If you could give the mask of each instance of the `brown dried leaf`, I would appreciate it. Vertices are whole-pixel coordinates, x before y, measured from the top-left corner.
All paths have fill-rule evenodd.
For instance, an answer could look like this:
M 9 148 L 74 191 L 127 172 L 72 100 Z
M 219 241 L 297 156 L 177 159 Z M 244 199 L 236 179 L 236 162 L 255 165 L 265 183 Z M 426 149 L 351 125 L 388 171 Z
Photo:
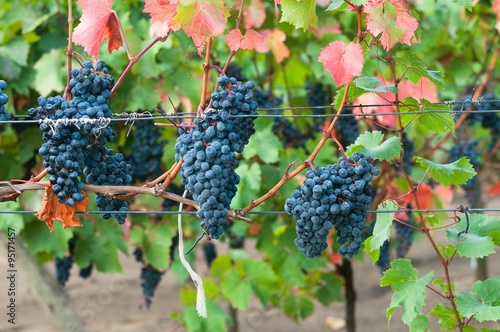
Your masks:
M 82 226 L 78 220 L 76 213 L 77 209 L 85 212 L 88 204 L 88 197 L 83 191 L 84 199 L 80 202 L 76 202 L 74 206 L 70 207 L 65 204 L 58 203 L 57 195 L 52 191 L 52 185 L 46 186 L 45 192 L 40 209 L 36 215 L 36 217 L 45 222 L 52 233 L 53 228 L 53 220 L 62 221 L 64 230 L 67 227 L 80 227 Z

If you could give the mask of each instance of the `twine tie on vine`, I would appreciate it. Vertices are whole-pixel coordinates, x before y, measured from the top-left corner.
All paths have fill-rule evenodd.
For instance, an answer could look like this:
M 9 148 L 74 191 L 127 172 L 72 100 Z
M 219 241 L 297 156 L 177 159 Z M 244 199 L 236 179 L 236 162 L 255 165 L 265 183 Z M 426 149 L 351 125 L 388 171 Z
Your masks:
M 197 289 L 196 308 L 197 312 L 200 317 L 206 318 L 208 317 L 207 313 L 205 292 L 204 290 L 202 278 L 192 269 L 189 263 L 185 258 L 184 250 L 184 246 L 182 226 L 182 216 L 180 213 L 178 216 L 178 222 L 179 242 L 178 246 L 180 259 L 183 266 L 185 267 L 194 283 Z M 182 201 L 179 205 L 179 212 L 181 212 L 183 207 Z M 185 198 L 188 192 L 185 190 L 182 196 Z

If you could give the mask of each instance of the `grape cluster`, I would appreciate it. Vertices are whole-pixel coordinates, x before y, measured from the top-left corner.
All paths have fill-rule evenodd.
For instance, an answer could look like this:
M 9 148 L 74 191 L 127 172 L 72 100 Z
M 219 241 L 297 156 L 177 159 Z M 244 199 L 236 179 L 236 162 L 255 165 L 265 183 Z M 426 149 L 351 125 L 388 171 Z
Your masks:
M 298 237 L 295 241 L 296 246 L 308 257 L 319 257 L 321 253 L 327 247 L 326 236 L 334 225 L 337 233 L 337 242 L 342 245 L 339 249 L 340 254 L 349 258 L 358 253 L 362 243 L 361 234 L 366 222 L 366 214 L 372 200 L 371 195 L 372 188 L 370 183 L 373 176 L 379 174 L 380 170 L 370 164 L 371 157 L 365 158 L 362 154 L 357 152 L 346 160 L 342 159 L 336 164 L 323 167 L 316 167 L 306 173 L 306 178 L 303 183 L 300 190 L 294 190 L 291 197 L 285 201 L 285 211 L 297 220 L 296 231 Z
M 194 199 L 200 207 L 196 215 L 202 220 L 201 225 L 205 232 L 210 238 L 218 239 L 223 232 L 222 226 L 225 224 L 231 201 L 235 195 L 240 178 L 235 170 L 239 163 L 235 155 L 242 152 L 250 137 L 255 132 L 253 121 L 257 116 L 257 105 L 250 90 L 254 88 L 254 82 L 248 81 L 245 85 L 234 78 L 223 76 L 216 81 L 223 90 L 212 93 L 212 108 L 205 111 L 204 115 L 195 119 L 193 124 L 197 126 L 188 132 L 181 129 L 175 147 L 176 154 L 175 161 L 184 160 L 180 171 L 185 189 L 192 194 Z
M 69 256 L 65 256 L 61 258 L 57 257 L 55 259 L 55 267 L 56 281 L 59 285 L 64 286 L 69 279 L 70 275 L 70 271 L 73 264 L 73 257 L 74 256 L 70 255 Z
M 83 132 L 83 125 L 67 125 L 61 122 L 59 123 L 55 122 L 51 124 L 47 122 L 42 122 L 39 127 L 42 132 L 42 138 L 44 142 L 38 152 L 44 157 L 43 164 L 46 168 L 50 176 L 49 180 L 52 185 L 52 190 L 57 195 L 59 203 L 65 203 L 69 206 L 74 206 L 76 202 L 82 201 L 84 197 L 80 192 L 84 187 L 83 183 L 79 180 L 82 170 L 80 161 L 84 158 L 84 150 L 89 142 L 89 136 Z M 67 101 L 60 96 L 46 98 L 42 97 L 38 98 L 38 108 L 34 108 L 30 109 L 29 114 L 37 120 L 42 120 L 49 119 L 54 121 L 68 119 L 75 117 L 78 112 L 77 105 Z
M 291 121 L 282 117 L 282 110 L 274 109 L 269 111 L 273 116 L 273 123 L 272 130 L 275 135 L 282 141 L 285 146 L 293 148 L 296 147 L 304 147 L 307 141 L 307 136 L 295 128 Z M 254 99 L 257 103 L 259 108 L 275 108 L 283 103 L 283 99 L 272 95 L 271 91 L 267 92 L 259 89 L 254 89 Z
M 398 258 L 404 258 L 408 252 L 413 242 L 413 229 L 405 224 L 400 223 L 396 222 L 395 228 L 396 232 L 396 236 L 398 241 L 396 249 L 396 254 Z M 410 213 L 410 222 L 412 218 L 412 216 Z
M 335 129 L 337 129 L 340 134 L 340 138 L 339 140 L 341 144 L 345 147 L 355 142 L 359 135 L 359 131 L 358 122 L 355 116 L 352 116 L 352 108 L 346 108 L 340 113 L 346 116 L 340 115 L 335 125 Z
M 210 268 L 212 263 L 217 257 L 217 253 L 215 245 L 211 242 L 206 242 L 203 247 L 203 248 L 205 259 L 209 268 Z
M 403 157 L 402 159 L 403 165 L 407 174 L 411 174 L 413 167 L 413 165 L 414 143 L 409 139 L 405 133 L 403 133 L 402 141 L 403 149 Z
M 151 265 L 144 265 L 141 269 L 140 279 L 142 280 L 141 285 L 143 294 L 146 307 L 149 308 L 152 302 L 151 298 L 152 299 L 157 288 L 161 280 L 164 273 L 158 270 Z
M 103 61 L 98 61 L 94 67 L 90 61 L 85 61 L 81 69 L 72 69 L 70 83 L 72 99 L 67 101 L 60 96 L 46 98 L 38 97 L 38 107 L 29 110 L 29 115 L 38 120 L 45 120 L 40 125 L 44 142 L 39 152 L 44 158 L 44 165 L 49 173 L 53 191 L 58 197 L 59 202 L 71 206 L 85 198 L 81 192 L 84 186 L 78 177 L 83 173 L 90 184 L 123 185 L 131 183 L 130 166 L 123 162 L 123 156 L 105 148 L 106 143 L 113 140 L 117 132 L 109 126 L 109 119 L 113 116 L 108 104 L 114 82 L 113 77 L 108 74 L 108 69 Z M 97 205 L 100 211 L 127 210 L 127 202 L 111 200 L 98 193 L 97 198 Z M 124 214 L 104 214 L 104 218 L 116 217 L 121 224 L 125 218 Z
M 70 275 L 70 271 L 73 264 L 73 257 L 74 249 L 76 245 L 77 238 L 78 237 L 74 236 L 68 240 L 68 248 L 69 254 L 62 257 L 63 258 L 55 257 L 55 273 L 56 281 L 59 285 L 64 286 L 69 279 Z
M 81 278 L 86 279 L 91 275 L 93 268 L 94 265 L 92 261 L 86 268 L 80 269 L 79 274 Z
M 135 128 L 133 136 L 134 140 L 132 147 L 132 154 L 128 161 L 132 167 L 132 176 L 135 180 L 144 181 L 149 180 L 158 176 L 162 173 L 161 160 L 163 153 L 163 148 L 167 141 L 161 139 L 161 134 L 157 126 L 154 125 L 153 121 L 147 120 L 135 121 Z
M 449 151 L 448 162 L 453 162 L 459 159 L 464 156 L 468 158 L 473 167 L 476 169 L 479 164 L 479 158 L 480 154 L 477 150 L 477 140 L 464 141 L 466 140 L 461 140 L 458 145 L 453 146 Z M 461 185 L 466 192 L 466 197 L 474 206 L 475 200 L 474 189 L 475 185 L 476 177 L 469 179 L 465 184 Z
M 136 261 L 142 264 L 140 277 L 142 281 L 141 284 L 142 291 L 146 307 L 149 308 L 152 302 L 152 299 L 157 288 L 161 280 L 164 273 L 158 270 L 149 264 L 144 264 L 143 256 L 143 252 L 140 247 L 136 247 L 133 253 Z M 172 254 L 172 246 L 171 248 L 171 256 Z
M 496 135 L 500 134 L 500 119 L 496 112 L 488 112 L 482 113 L 477 111 L 481 111 L 500 110 L 500 102 L 496 101 L 497 97 L 492 93 L 483 93 L 478 99 L 480 102 L 472 104 L 472 94 L 469 94 L 462 99 L 463 105 L 458 105 L 453 109 L 456 111 L 467 111 L 470 107 L 470 113 L 466 120 L 471 124 L 475 123 L 479 123 L 483 128 L 487 128 L 491 129 L 492 133 Z M 460 116 L 459 112 L 456 116 Z
M 381 245 L 380 250 L 379 258 L 376 263 L 381 273 L 382 273 L 389 269 L 390 267 L 390 244 L 388 240 L 387 240 Z
M 306 98 L 308 106 L 313 107 L 312 110 L 313 115 L 325 115 L 325 108 L 315 108 L 324 106 L 328 104 L 327 97 L 328 99 L 327 92 L 322 83 L 318 82 L 312 84 L 307 87 Z M 323 130 L 323 126 L 325 118 L 323 117 L 314 117 L 313 120 L 315 129 Z
M 11 112 L 7 112 L 5 109 L 5 105 L 8 101 L 9 99 L 7 95 L 2 92 L 7 88 L 7 84 L 4 80 L 0 80 L 0 121 L 9 121 L 13 119 L 13 115 Z

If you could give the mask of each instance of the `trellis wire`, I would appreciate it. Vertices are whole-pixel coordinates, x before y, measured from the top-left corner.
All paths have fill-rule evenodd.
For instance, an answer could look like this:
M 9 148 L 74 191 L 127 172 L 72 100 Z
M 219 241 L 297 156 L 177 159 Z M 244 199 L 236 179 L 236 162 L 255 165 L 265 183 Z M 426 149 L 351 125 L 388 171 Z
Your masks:
M 140 210 L 122 211 L 95 211 L 91 210 L 86 212 L 80 211 L 74 211 L 78 214 L 96 214 L 96 215 L 109 213 L 124 214 L 147 215 L 176 215 L 180 214 L 187 215 L 196 215 L 196 211 L 144 211 Z M 458 208 L 436 209 L 407 209 L 385 210 L 368 210 L 367 213 L 375 213 L 377 214 L 386 213 L 446 213 L 459 212 L 461 208 L 457 207 Z M 251 211 L 246 215 L 286 215 L 287 213 L 283 211 Z M 35 214 L 39 211 L 33 210 L 0 210 L 0 214 Z M 500 208 L 468 208 L 468 212 L 476 212 L 480 213 L 487 212 L 500 212 Z
M 449 110 L 423 110 L 408 112 L 391 112 L 375 113 L 337 114 L 259 114 L 259 118 L 320 118 L 343 117 L 369 117 L 386 116 L 407 115 L 430 114 L 449 113 L 453 114 L 468 113 L 500 113 L 500 109 L 490 110 L 476 110 L 472 111 L 451 109 Z M 153 120 L 163 120 L 168 119 L 172 120 L 183 119 L 193 119 L 197 117 L 197 112 L 189 112 L 178 115 L 171 113 L 165 115 L 159 114 L 152 114 L 149 112 L 126 112 L 122 113 L 113 113 L 114 118 L 109 119 L 109 121 L 116 122 L 127 122 Z M 324 105 L 322 106 L 307 106 L 285 107 L 261 108 L 257 111 L 266 112 L 271 112 L 302 111 L 328 109 L 334 109 L 333 105 Z M 20 124 L 39 123 L 44 120 L 22 120 L 30 117 L 27 115 L 15 115 L 14 120 L 0 121 L 0 124 Z M 464 105 L 468 103 L 479 104 L 489 102 L 500 102 L 500 100 L 483 100 L 449 101 L 433 103 L 437 105 Z M 388 103 L 386 104 L 365 104 L 345 105 L 344 108 L 369 108 L 390 107 L 395 105 Z M 246 115 L 231 115 L 228 117 L 254 117 L 254 115 L 244 114 Z

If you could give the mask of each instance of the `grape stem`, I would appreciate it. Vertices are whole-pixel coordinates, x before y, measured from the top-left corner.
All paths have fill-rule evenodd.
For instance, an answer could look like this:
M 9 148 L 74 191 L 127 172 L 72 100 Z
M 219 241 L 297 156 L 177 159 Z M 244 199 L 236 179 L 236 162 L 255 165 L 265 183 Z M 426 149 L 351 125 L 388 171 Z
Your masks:
M 135 63 L 153 46 L 158 42 L 161 41 L 165 41 L 168 37 L 170 33 L 170 30 L 166 37 L 157 37 L 154 39 L 139 52 L 136 56 L 131 56 L 129 53 L 129 59 L 130 59 L 129 63 L 115 84 L 111 91 L 111 98 L 112 98 L 116 95 L 116 91 L 121 84 L 126 75 L 127 75 Z M 129 52 L 127 48 L 127 53 Z
M 63 98 L 67 100 L 71 99 L 70 85 L 69 84 L 71 78 L 72 64 L 73 49 L 72 48 L 72 39 L 73 27 L 74 21 L 72 11 L 72 0 L 68 0 L 68 21 L 67 19 L 68 25 L 68 45 L 66 50 L 67 60 L 67 83 L 63 94 Z
M 332 138 L 331 135 L 335 125 L 339 118 L 340 117 L 336 116 L 332 121 L 328 129 L 324 131 L 321 139 L 314 150 L 308 158 L 292 172 L 289 172 L 289 168 L 285 173 L 278 183 L 264 195 L 257 199 L 252 201 L 245 207 L 241 210 L 243 214 L 247 214 L 248 212 L 268 199 L 275 196 L 277 191 L 287 182 L 293 178 L 311 165 L 322 147 L 327 140 Z M 345 91 L 343 96 L 341 102 L 337 115 L 341 114 L 343 107 L 345 106 L 349 90 L 349 87 L 352 81 L 351 79 L 346 85 Z
M 113 199 L 119 199 L 123 197 L 122 194 L 134 194 L 132 195 L 142 194 L 151 195 L 157 197 L 159 196 L 168 199 L 190 206 L 198 210 L 200 208 L 197 202 L 169 192 L 165 191 L 165 188 L 160 184 L 149 187 L 123 186 L 111 186 L 89 185 L 85 185 L 84 191 L 102 194 Z M 51 186 L 49 181 L 45 181 L 43 182 L 30 182 L 19 184 L 12 184 L 0 187 L 0 202 L 11 200 L 14 199 L 9 199 L 12 194 L 17 194 L 21 192 L 37 190 L 45 190 L 47 186 Z M 234 220 L 240 220 L 252 224 L 255 222 L 251 219 L 243 216 L 241 213 L 230 210 L 228 213 L 228 218 Z

